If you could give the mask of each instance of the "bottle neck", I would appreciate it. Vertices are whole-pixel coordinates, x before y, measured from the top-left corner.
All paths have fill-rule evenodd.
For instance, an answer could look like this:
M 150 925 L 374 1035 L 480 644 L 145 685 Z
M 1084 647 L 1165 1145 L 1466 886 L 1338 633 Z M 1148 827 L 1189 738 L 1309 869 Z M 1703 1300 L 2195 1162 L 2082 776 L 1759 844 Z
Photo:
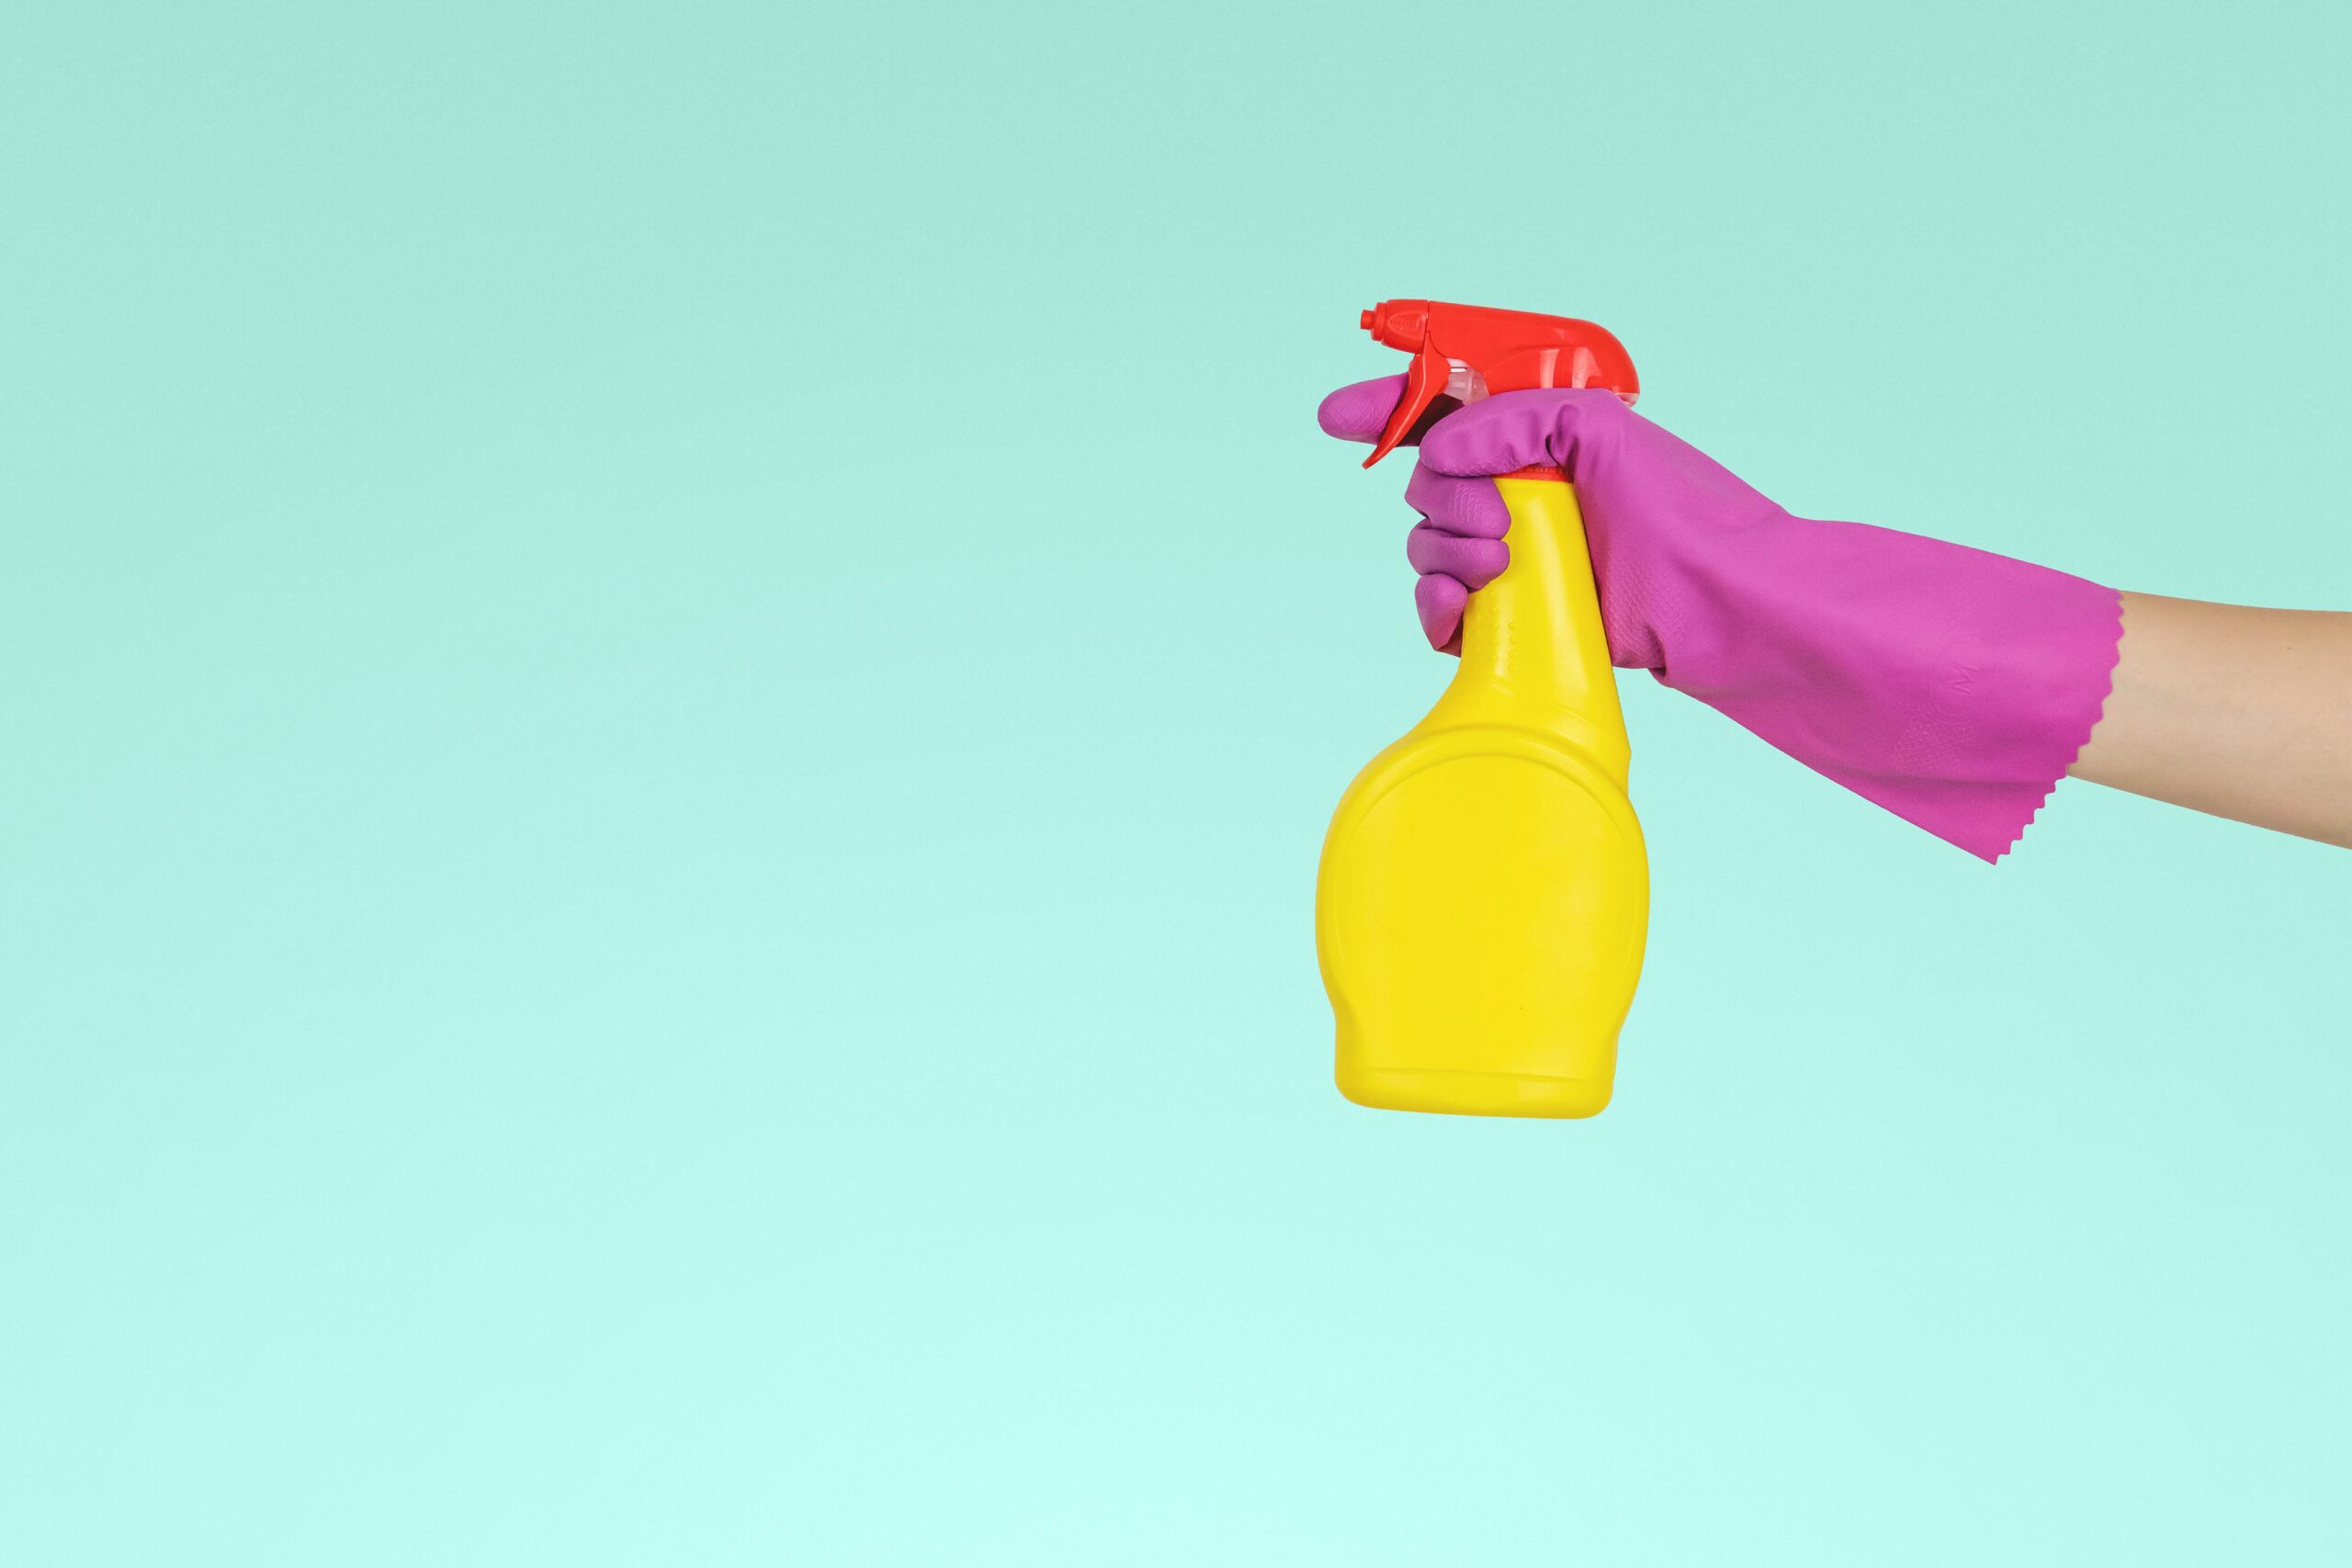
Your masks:
M 1584 750 L 1623 784 L 1630 758 L 1581 517 L 1573 489 L 1555 470 L 1524 470 L 1496 481 L 1510 512 L 1510 562 L 1503 573 L 1472 596 L 1464 614 L 1459 671 L 1423 724 L 1426 728 L 1498 723 L 1544 728 Z

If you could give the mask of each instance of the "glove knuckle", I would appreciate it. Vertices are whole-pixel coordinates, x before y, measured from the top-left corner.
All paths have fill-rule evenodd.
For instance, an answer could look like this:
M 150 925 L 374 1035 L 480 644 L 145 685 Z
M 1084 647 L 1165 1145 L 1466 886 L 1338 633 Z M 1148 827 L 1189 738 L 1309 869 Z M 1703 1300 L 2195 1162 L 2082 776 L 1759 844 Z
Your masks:
M 1569 389 L 1563 393 L 1561 406 L 1565 415 L 1580 424 L 1599 425 L 1615 422 L 1628 412 L 1626 404 L 1616 393 L 1600 389 Z

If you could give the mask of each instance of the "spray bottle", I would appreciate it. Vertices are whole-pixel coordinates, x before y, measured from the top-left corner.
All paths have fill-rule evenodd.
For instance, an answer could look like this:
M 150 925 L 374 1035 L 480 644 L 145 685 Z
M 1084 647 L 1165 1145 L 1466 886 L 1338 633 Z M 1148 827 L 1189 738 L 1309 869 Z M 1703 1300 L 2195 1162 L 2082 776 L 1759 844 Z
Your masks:
M 1364 767 L 1340 801 L 1324 845 L 1317 886 L 1317 947 L 1337 1023 L 1337 1084 L 1352 1101 L 1394 1110 L 1529 1117 L 1589 1117 L 1610 1100 L 1619 1032 L 1638 980 L 1646 925 L 1648 880 L 1644 840 L 1625 792 L 1630 755 L 1577 499 L 1562 470 L 1538 467 L 1497 479 L 1510 514 L 1509 567 L 1467 604 L 1457 673 L 1426 717 Z M 1503 391 L 1546 387 L 1602 388 L 1633 403 L 1639 389 L 1631 360 L 1612 334 L 1586 321 L 1423 300 L 1386 300 L 1360 321 L 1379 343 L 1413 353 L 1405 392 L 1364 466 L 1386 457 L 1443 396 L 1464 402 Z

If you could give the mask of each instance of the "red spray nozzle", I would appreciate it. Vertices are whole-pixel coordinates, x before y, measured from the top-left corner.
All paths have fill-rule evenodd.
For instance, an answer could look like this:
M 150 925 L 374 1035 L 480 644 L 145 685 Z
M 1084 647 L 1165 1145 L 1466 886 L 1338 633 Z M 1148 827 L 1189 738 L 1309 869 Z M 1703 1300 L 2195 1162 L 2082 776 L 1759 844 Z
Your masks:
M 1426 300 L 1387 300 L 1362 313 L 1359 323 L 1379 342 L 1414 354 L 1404 393 L 1363 466 L 1374 465 L 1406 437 L 1439 396 L 1450 394 L 1464 400 L 1491 393 L 1544 387 L 1593 388 L 1611 390 L 1631 405 L 1638 396 L 1638 381 L 1629 355 L 1612 334 L 1594 323 L 1577 319 Z

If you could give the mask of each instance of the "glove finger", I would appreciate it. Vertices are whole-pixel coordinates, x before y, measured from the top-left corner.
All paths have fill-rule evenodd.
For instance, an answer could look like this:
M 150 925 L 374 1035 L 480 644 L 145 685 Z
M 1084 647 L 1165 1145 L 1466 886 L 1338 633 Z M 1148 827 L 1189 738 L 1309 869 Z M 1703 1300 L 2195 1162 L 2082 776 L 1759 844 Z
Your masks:
M 1566 468 L 1572 480 L 1578 478 L 1577 459 L 1580 444 L 1611 422 L 1631 418 L 1624 403 L 1612 393 L 1597 389 L 1550 389 L 1503 393 L 1467 406 L 1446 417 L 1430 431 L 1422 442 L 1420 462 L 1443 475 L 1494 475 L 1538 465 Z
M 1426 577 L 1436 573 L 1457 581 L 1467 592 L 1476 592 L 1498 577 L 1509 563 L 1509 547 L 1500 540 L 1460 536 L 1425 521 L 1409 532 L 1407 555 L 1415 570 Z
M 1403 394 L 1406 379 L 1404 375 L 1395 375 L 1344 386 L 1327 396 L 1317 409 L 1317 421 L 1321 430 L 1334 437 L 1370 444 L 1374 441 Z
M 1404 491 L 1407 504 L 1448 533 L 1487 539 L 1500 539 L 1507 534 L 1510 521 L 1508 508 L 1491 479 L 1485 477 L 1463 477 L 1439 472 L 1424 462 L 1417 465 Z
M 1463 582 L 1440 573 L 1419 577 L 1415 591 L 1416 607 L 1425 636 L 1432 648 L 1443 651 L 1455 650 L 1462 615 L 1470 592 Z

